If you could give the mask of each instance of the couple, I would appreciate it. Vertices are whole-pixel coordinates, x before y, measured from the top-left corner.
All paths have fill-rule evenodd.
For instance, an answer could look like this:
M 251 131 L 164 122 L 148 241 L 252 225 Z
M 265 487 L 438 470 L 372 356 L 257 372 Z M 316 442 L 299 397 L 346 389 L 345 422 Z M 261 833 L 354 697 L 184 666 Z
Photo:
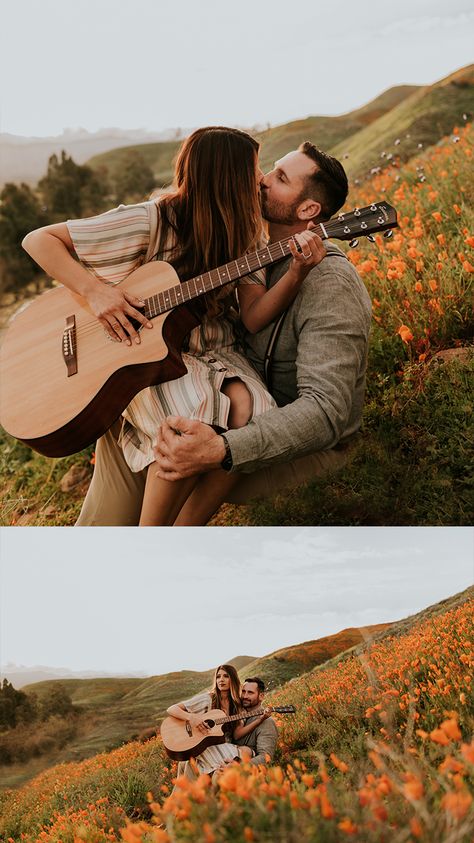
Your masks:
M 230 715 L 242 713 L 242 720 L 224 724 L 225 743 L 207 747 L 195 760 L 198 773 L 211 775 L 236 761 L 248 762 L 254 765 L 265 764 L 272 760 L 276 747 L 278 735 L 277 728 L 269 710 L 256 716 L 251 713 L 261 708 L 265 690 L 264 682 L 258 677 L 246 679 L 242 687 L 235 667 L 226 664 L 218 666 L 215 672 L 213 686 L 210 692 L 202 693 L 168 708 L 167 714 L 178 719 L 189 721 L 191 725 L 205 736 L 207 729 L 204 716 L 207 711 L 219 709 Z M 178 769 L 178 775 L 193 776 L 193 767 L 187 763 Z
M 223 500 L 258 496 L 338 468 L 345 461 L 347 446 L 360 426 L 371 302 L 355 270 L 335 245 L 326 245 L 306 227 L 313 221 L 326 221 L 344 204 L 348 183 L 342 165 L 307 142 L 281 159 L 265 177 L 258 168 L 258 144 L 240 130 L 213 127 L 196 131 L 184 142 L 176 163 L 176 191 L 157 200 L 117 209 L 94 218 L 53 225 L 28 234 L 23 245 L 45 270 L 84 297 L 112 340 L 130 343 L 141 340 L 129 318 L 134 318 L 146 328 L 152 327 L 139 310 L 140 301 L 126 292 L 126 283 L 114 287 L 139 265 L 156 258 L 169 260 L 183 281 L 262 246 L 262 214 L 269 225 L 270 242 L 294 236 L 290 258 L 275 265 L 267 275 L 262 271 L 242 278 L 234 295 L 227 286 L 204 297 L 205 313 L 201 326 L 191 331 L 183 358 L 189 372 L 183 378 L 142 391 L 129 405 L 120 424 L 113 426 L 97 445 L 94 475 L 78 525 L 205 525 Z M 272 396 L 262 380 L 265 358 L 271 356 Z M 284 317 L 277 338 L 272 332 L 282 313 Z M 237 349 L 235 333 L 239 332 L 245 356 Z

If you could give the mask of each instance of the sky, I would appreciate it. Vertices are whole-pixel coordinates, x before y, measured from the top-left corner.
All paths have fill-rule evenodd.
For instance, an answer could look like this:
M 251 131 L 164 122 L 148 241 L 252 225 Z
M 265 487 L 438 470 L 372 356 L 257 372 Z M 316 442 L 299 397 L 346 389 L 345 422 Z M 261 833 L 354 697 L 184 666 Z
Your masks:
M 151 675 L 182 669 L 208 669 L 237 655 L 265 655 L 281 647 L 333 634 L 345 628 L 399 620 L 470 586 L 474 580 L 474 533 L 466 528 L 290 528 L 104 529 L 4 528 L 0 535 L 0 664 L 39 665 L 114 673 L 139 672 Z
M 45 136 L 59 134 L 66 127 L 82 127 L 92 132 L 104 127 L 159 129 L 215 124 L 234 125 L 276 124 L 315 114 L 339 114 L 355 109 L 395 84 L 430 84 L 473 61 L 474 15 L 472 0 L 397 0 L 398 3 L 342 0 L 335 4 L 315 0 L 297 5 L 281 0 L 134 0 L 131 4 L 112 0 L 3 0 L 0 4 L 0 54 L 1 104 L 0 131 L 23 135 Z

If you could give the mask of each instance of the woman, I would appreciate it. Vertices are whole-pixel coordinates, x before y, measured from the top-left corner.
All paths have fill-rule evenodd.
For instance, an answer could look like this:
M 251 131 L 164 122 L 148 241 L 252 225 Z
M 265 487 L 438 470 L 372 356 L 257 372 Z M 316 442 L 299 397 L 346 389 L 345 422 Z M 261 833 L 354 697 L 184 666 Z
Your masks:
M 134 318 L 147 329 L 153 326 L 137 308 L 144 303 L 126 291 L 126 285 L 114 286 L 142 264 L 156 258 L 170 262 L 182 281 L 228 262 L 262 245 L 262 228 L 259 201 L 258 143 L 243 131 L 219 127 L 209 127 L 195 131 L 183 144 L 176 163 L 175 191 L 161 198 L 131 206 L 123 206 L 96 217 L 48 226 L 28 234 L 23 244 L 27 251 L 48 273 L 85 298 L 111 339 L 129 344 L 141 340 L 130 319 Z M 128 465 L 134 472 L 149 466 L 140 525 L 205 524 L 237 479 L 223 470 L 211 472 L 201 480 L 195 477 L 170 483 L 157 477 L 154 468 L 153 443 L 159 423 L 168 415 L 178 415 L 206 422 L 220 431 L 245 425 L 251 418 L 275 405 L 256 372 L 235 347 L 235 298 L 229 285 L 202 297 L 205 307 L 203 323 L 191 332 L 183 359 L 189 372 L 182 378 L 141 391 L 125 410 L 121 442 Z M 291 245 L 293 257 L 289 270 L 270 291 L 266 290 L 263 272 L 248 275 L 239 281 L 241 318 L 250 330 L 257 331 L 274 319 L 294 298 L 301 283 L 316 261 L 309 231 L 296 235 L 302 251 Z M 187 507 L 180 521 L 179 512 L 199 481 L 199 508 Z
M 206 731 L 205 712 L 215 709 L 221 709 L 227 716 L 237 714 L 241 710 L 240 697 L 240 682 L 236 669 L 231 665 L 221 665 L 216 668 L 213 684 L 211 691 L 196 695 L 188 700 L 173 705 L 167 710 L 167 714 L 178 719 L 190 721 L 191 725 L 205 736 Z M 234 723 L 224 724 L 223 729 L 226 739 L 225 743 L 214 745 L 206 748 L 200 755 L 195 758 L 199 773 L 211 774 L 225 765 L 237 759 L 243 761 L 249 761 L 252 755 L 252 750 L 248 747 L 240 747 L 232 743 Z

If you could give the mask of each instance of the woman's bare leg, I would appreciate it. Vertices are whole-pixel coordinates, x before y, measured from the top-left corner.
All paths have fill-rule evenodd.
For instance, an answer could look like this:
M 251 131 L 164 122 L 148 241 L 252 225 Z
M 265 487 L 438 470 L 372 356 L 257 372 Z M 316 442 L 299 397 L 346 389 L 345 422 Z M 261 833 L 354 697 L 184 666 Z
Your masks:
M 201 475 L 174 522 L 175 526 L 202 526 L 206 524 L 219 507 L 228 493 L 238 481 L 238 475 L 217 469 Z M 231 403 L 228 420 L 228 428 L 235 429 L 246 425 L 251 416 L 252 412 L 252 400 L 250 392 L 241 380 L 229 380 L 223 384 L 222 390 L 229 398 Z
M 196 476 L 176 481 L 164 480 L 156 476 L 156 465 L 153 461 L 148 469 L 139 526 L 172 526 L 181 508 L 200 478 Z

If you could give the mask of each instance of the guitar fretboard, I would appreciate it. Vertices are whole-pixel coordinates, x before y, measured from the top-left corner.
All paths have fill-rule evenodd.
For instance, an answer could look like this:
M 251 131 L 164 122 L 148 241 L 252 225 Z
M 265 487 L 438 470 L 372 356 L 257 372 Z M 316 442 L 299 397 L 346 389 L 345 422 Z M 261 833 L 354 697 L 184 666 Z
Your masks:
M 272 243 L 265 247 L 228 263 L 159 293 L 153 295 L 145 300 L 145 315 L 150 319 L 171 310 L 179 305 L 190 301 L 267 266 L 290 255 L 291 253 L 289 243 L 291 238 Z M 320 226 L 316 226 L 314 230 L 320 237 L 324 238 L 324 234 Z

